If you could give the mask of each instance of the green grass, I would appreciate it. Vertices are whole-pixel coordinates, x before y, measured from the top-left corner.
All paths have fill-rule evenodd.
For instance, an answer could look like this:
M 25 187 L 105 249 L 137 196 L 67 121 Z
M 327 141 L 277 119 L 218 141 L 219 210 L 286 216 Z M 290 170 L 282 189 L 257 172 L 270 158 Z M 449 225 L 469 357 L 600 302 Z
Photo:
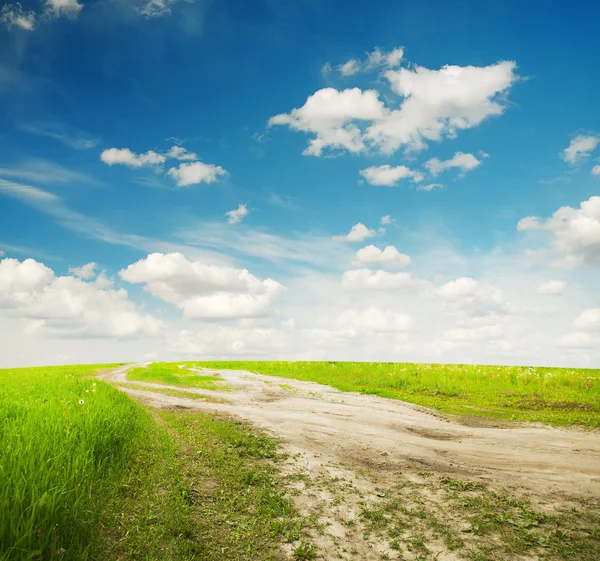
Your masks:
M 258 557 L 265 561 L 282 561 L 281 542 L 288 541 L 300 548 L 305 524 L 290 501 L 276 463 L 280 460 L 277 441 L 253 430 L 249 425 L 226 417 L 197 413 L 147 410 L 118 389 L 91 377 L 104 366 L 77 366 L 0 370 L 0 561 L 92 561 L 109 560 L 186 561 L 251 561 Z
M 178 367 L 180 363 L 153 363 L 146 367 L 134 368 L 127 373 L 127 379 L 135 381 L 159 383 L 165 385 L 191 387 L 212 390 L 226 391 L 230 388 L 223 384 L 222 378 L 218 376 L 204 375 L 196 373 L 186 369 L 181 369 Z
M 142 427 L 142 410 L 122 393 L 107 384 L 85 377 L 99 370 L 97 365 L 0 370 L 0 560 L 35 559 L 84 559 L 92 546 L 104 501 L 115 492 L 124 473 L 131 451 L 131 444 Z
M 104 518 L 104 542 L 97 552 L 97 559 L 165 561 L 173 560 L 227 561 L 278 561 L 284 559 L 280 547 L 282 541 L 297 543 L 304 534 L 305 521 L 301 518 L 286 495 L 277 467 L 280 457 L 276 440 L 258 433 L 247 424 L 227 417 L 200 413 L 151 411 L 153 420 L 147 437 L 136 447 L 129 477 L 120 496 L 114 500 Z
M 257 373 L 328 384 L 342 391 L 360 392 L 401 400 L 436 409 L 444 413 L 516 421 L 541 422 L 556 425 L 573 425 L 600 426 L 600 370 L 550 368 L 396 363 L 297 362 L 272 361 L 257 362 L 227 361 L 189 363 L 202 367 L 247 370 Z
M 228 400 L 220 398 L 214 397 L 211 395 L 206 395 L 183 390 L 178 390 L 167 388 L 145 387 L 145 386 L 132 383 L 119 383 L 116 387 L 140 391 L 144 391 L 188 399 L 197 400 L 213 403 L 230 403 Z

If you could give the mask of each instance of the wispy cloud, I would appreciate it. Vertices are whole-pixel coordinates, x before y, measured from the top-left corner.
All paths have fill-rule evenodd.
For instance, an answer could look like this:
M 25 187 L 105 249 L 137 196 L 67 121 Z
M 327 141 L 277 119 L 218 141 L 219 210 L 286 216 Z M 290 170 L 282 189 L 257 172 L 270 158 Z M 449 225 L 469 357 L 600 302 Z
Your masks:
M 229 256 L 207 249 L 155 239 L 140 235 L 124 233 L 107 226 L 93 217 L 69 208 L 59 196 L 39 188 L 10 181 L 0 179 L 0 194 L 19 200 L 25 204 L 49 216 L 65 228 L 76 233 L 88 238 L 100 240 L 110 244 L 130 247 L 145 252 L 180 252 L 193 259 L 213 264 L 229 264 L 233 261 Z
M 7 177 L 30 182 L 43 184 L 66 183 L 94 183 L 94 179 L 82 173 L 76 172 L 49 161 L 38 159 L 29 159 L 16 165 L 8 166 L 0 166 L 0 177 Z
M 100 143 L 100 139 L 93 136 L 85 132 L 60 122 L 49 122 L 43 123 L 24 124 L 18 125 L 19 129 L 27 133 L 54 139 L 66 145 L 79 150 L 85 150 L 93 148 Z
M 300 210 L 301 207 L 298 205 L 295 198 L 288 195 L 280 195 L 274 192 L 270 192 L 267 198 L 267 202 L 269 205 L 287 210 Z

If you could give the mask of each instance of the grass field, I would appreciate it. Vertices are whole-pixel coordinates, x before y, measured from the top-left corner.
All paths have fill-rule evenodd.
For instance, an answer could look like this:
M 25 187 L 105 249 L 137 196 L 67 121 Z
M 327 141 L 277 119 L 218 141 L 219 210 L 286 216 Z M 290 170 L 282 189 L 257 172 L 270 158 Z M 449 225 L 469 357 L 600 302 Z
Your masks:
M 391 363 L 297 362 L 271 361 L 258 362 L 219 361 L 185 363 L 209 368 L 240 369 L 263 374 L 327 384 L 343 391 L 359 392 L 397 399 L 436 409 L 444 413 L 465 416 L 474 416 L 516 421 L 541 422 L 556 425 L 580 425 L 600 427 L 600 370 L 462 365 Z
M 112 386 L 90 376 L 104 366 L 75 366 L 0 370 L 0 561 L 91 560 L 217 560 L 225 558 L 234 561 L 250 561 L 259 550 L 265 561 L 281 559 L 279 543 L 297 541 L 295 548 L 309 547 L 300 540 L 304 523 L 288 500 L 276 466 L 277 442 L 260 434 L 239 421 L 213 415 L 149 411 Z
M 110 386 L 84 377 L 97 371 L 97 365 L 63 367 L 0 370 L 0 526 L 0 560 L 21 559 L 79 558 L 84 556 L 93 541 L 102 503 L 118 486 L 131 452 L 131 446 L 142 426 L 140 410 L 130 399 Z

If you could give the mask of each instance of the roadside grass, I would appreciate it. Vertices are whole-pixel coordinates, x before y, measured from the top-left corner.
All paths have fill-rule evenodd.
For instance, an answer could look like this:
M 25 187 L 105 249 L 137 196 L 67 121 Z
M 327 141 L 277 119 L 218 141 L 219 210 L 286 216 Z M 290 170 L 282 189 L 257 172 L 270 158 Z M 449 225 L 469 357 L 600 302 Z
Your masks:
M 258 433 L 247 424 L 222 416 L 146 409 L 113 386 L 91 377 L 105 365 L 74 366 L 0 370 L 0 561 L 44 561 L 48 560 L 87 561 L 114 560 L 251 561 L 259 556 L 266 561 L 285 559 L 281 543 L 288 542 L 288 552 L 302 555 L 314 553 L 312 546 L 304 541 L 306 521 L 300 517 L 287 496 L 286 480 L 279 475 L 277 441 Z
M 72 366 L 0 370 L 0 560 L 85 559 L 97 533 L 96 528 L 104 503 L 117 489 L 130 457 L 132 442 L 140 435 L 142 410 L 126 396 L 109 385 L 88 377 L 105 365 Z
M 281 542 L 289 542 L 288 549 L 292 552 L 303 544 L 305 520 L 300 517 L 286 494 L 277 466 L 282 457 L 277 450 L 277 441 L 254 431 L 248 424 L 226 417 L 193 412 L 150 411 L 153 421 L 146 440 L 137 448 L 129 477 L 120 496 L 109 506 L 103 530 L 104 542 L 97 559 L 109 558 L 119 560 L 181 560 L 218 561 L 282 560 L 286 558 L 281 547 Z
M 175 397 L 179 397 L 187 399 L 198 400 L 213 403 L 230 403 L 228 400 L 208 395 L 181 390 L 179 390 L 168 388 L 146 387 L 140 384 L 126 383 L 119 382 L 116 387 L 141 391 L 148 391 L 154 393 L 158 393 Z
M 135 368 L 128 371 L 127 378 L 132 381 L 151 382 L 174 386 L 184 386 L 212 390 L 227 391 L 231 389 L 224 384 L 222 378 L 219 376 L 198 374 L 186 368 L 179 368 L 180 363 L 164 363 L 156 362 L 147 366 Z
M 511 421 L 540 422 L 558 426 L 577 425 L 600 427 L 600 370 L 535 367 L 520 367 L 437 364 L 316 362 L 255 361 L 216 361 L 185 363 L 191 365 L 210 368 L 246 370 L 257 373 L 330 385 L 342 391 L 358 392 L 396 399 L 435 409 L 447 414 L 469 417 L 481 417 Z

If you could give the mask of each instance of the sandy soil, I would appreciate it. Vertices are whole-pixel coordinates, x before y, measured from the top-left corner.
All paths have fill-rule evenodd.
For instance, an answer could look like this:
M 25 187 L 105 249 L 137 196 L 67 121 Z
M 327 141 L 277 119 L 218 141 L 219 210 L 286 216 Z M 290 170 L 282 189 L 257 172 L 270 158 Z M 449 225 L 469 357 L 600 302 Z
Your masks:
M 316 484 L 299 485 L 296 501 L 304 512 L 319 511 L 328 531 L 317 539 L 326 559 L 381 559 L 382 553 L 393 559 L 395 554 L 374 538 L 365 541 L 362 531 L 352 539 L 343 523 L 357 515 L 361 505 L 377 499 L 382 488 L 387 488 L 400 477 L 418 482 L 427 474 L 474 480 L 537 497 L 543 503 L 567 502 L 573 498 L 597 501 L 600 497 L 600 432 L 592 430 L 562 429 L 533 425 L 493 427 L 487 426 L 465 426 L 449 421 L 434 413 L 404 402 L 340 391 L 323 385 L 238 371 L 201 370 L 204 374 L 219 375 L 232 391 L 221 392 L 186 388 L 185 391 L 222 398 L 225 403 L 211 403 L 152 392 L 152 388 L 170 387 L 139 382 L 140 389 L 122 388 L 155 407 L 186 408 L 227 413 L 247 420 L 282 439 L 284 449 L 294 457 L 294 470 L 304 470 Z M 107 381 L 132 383 L 126 379 L 127 366 L 101 375 Z M 341 501 L 345 506 L 334 508 L 336 494 L 345 484 L 348 490 Z M 439 560 L 461 558 L 440 548 Z

